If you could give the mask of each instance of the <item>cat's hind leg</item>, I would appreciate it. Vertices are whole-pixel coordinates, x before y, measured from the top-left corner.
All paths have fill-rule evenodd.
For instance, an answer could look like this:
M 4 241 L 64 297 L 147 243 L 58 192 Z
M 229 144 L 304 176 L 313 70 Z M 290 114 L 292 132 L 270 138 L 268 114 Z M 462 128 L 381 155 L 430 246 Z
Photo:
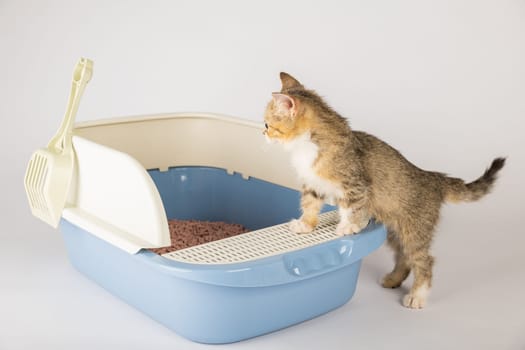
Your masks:
M 430 291 L 432 278 L 432 270 L 434 262 L 434 258 L 426 251 L 421 251 L 410 257 L 410 264 L 414 274 L 414 282 L 408 294 L 405 295 L 403 299 L 403 306 L 410 308 L 422 308 L 425 306 L 428 295 Z
M 392 271 L 384 276 L 381 283 L 384 288 L 398 288 L 402 283 L 406 279 L 410 273 L 410 268 L 404 255 L 397 235 L 394 231 L 390 230 L 389 229 L 387 237 L 387 242 L 390 247 L 394 250 L 395 261 L 395 265 Z
M 414 274 L 414 282 L 408 294 L 403 299 L 403 304 L 405 307 L 417 309 L 424 307 L 431 287 L 432 277 L 432 271 L 434 263 L 434 259 L 429 252 L 433 234 L 434 227 L 437 220 L 437 215 L 435 220 L 422 220 L 422 216 L 418 219 L 425 223 L 418 222 L 411 225 L 405 225 L 399 235 L 399 242 L 407 264 Z

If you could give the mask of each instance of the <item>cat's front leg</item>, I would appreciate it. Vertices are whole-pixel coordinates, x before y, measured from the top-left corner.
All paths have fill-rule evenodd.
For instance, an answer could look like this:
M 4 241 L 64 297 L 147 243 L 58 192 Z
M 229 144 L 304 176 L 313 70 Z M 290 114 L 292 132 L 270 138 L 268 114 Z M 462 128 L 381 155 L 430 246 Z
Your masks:
M 324 202 L 323 197 L 314 191 L 308 189 L 304 189 L 302 193 L 301 202 L 301 206 L 303 214 L 299 219 L 292 220 L 289 224 L 289 228 L 292 232 L 299 233 L 308 233 L 314 230 L 318 223 L 318 215 L 322 207 Z
M 359 232 L 369 224 L 370 217 L 367 211 L 364 207 L 354 208 L 342 206 L 339 206 L 340 221 L 336 229 L 336 234 L 340 236 L 353 234 Z

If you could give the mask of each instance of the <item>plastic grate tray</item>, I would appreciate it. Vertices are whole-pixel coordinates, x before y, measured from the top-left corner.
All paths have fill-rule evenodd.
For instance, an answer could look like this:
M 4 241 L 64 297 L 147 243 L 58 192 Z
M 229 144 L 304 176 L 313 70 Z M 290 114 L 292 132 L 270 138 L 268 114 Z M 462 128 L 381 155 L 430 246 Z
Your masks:
M 313 232 L 308 234 L 298 234 L 291 232 L 288 228 L 288 223 L 281 224 L 245 233 L 232 237 L 164 254 L 161 256 L 174 260 L 188 263 L 209 264 L 219 264 L 243 262 L 280 254 L 304 248 L 339 238 L 340 238 L 335 232 L 339 217 L 337 211 L 335 210 L 319 215 L 319 224 Z

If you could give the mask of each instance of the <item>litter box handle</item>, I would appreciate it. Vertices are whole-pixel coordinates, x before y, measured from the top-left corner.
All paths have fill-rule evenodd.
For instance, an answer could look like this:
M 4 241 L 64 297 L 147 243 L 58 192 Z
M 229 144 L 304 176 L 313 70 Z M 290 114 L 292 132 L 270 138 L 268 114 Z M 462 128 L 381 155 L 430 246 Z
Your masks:
M 59 129 L 49 143 L 48 147 L 54 149 L 59 152 L 66 152 L 71 149 L 71 134 L 74 122 L 75 116 L 79 106 L 80 99 L 87 84 L 92 77 L 93 63 L 91 60 L 84 58 L 80 58 L 80 59 L 76 66 L 73 74 L 72 85 L 68 101 L 67 109 Z
M 289 253 L 284 256 L 284 261 L 285 267 L 289 274 L 298 278 L 305 278 L 335 270 L 349 265 L 359 261 L 376 249 L 383 243 L 386 237 L 386 230 L 381 226 L 375 224 L 369 225 L 362 233 L 345 237 L 317 246 L 313 249 L 306 250 Z
M 344 239 L 340 239 L 315 248 L 286 254 L 284 258 L 285 269 L 292 275 L 300 278 L 323 273 L 330 271 L 351 263 L 354 259 L 352 254 L 354 243 L 352 240 Z

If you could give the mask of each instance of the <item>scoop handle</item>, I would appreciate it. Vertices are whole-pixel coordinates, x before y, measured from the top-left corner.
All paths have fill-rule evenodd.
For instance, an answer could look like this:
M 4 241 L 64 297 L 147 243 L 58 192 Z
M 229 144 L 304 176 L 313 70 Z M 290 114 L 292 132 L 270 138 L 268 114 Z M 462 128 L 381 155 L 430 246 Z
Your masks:
M 72 85 L 68 101 L 66 112 L 59 129 L 49 143 L 47 148 L 51 148 L 58 152 L 63 153 L 71 150 L 71 133 L 81 97 L 86 85 L 89 81 L 91 79 L 93 67 L 93 62 L 86 58 L 80 58 L 73 72 Z

